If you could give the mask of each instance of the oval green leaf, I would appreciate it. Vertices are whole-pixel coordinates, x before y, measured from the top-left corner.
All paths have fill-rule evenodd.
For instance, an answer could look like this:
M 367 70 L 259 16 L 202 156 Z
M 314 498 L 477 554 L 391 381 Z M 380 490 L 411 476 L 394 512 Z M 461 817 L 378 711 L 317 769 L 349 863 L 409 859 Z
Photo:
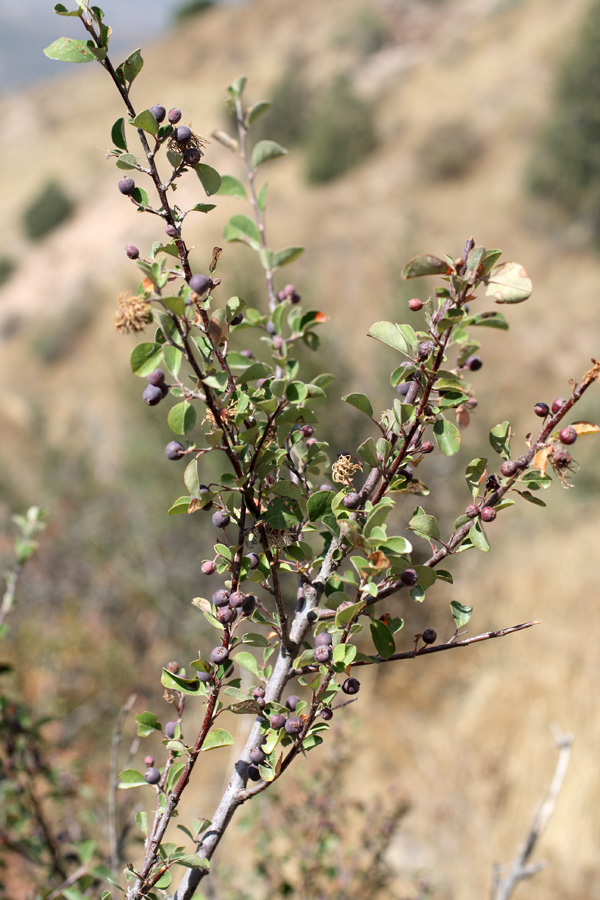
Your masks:
M 221 186 L 221 176 L 215 169 L 205 164 L 199 163 L 193 167 L 207 195 L 210 196 L 217 193 Z
M 506 262 L 493 267 L 486 279 L 487 285 L 486 295 L 492 297 L 498 303 L 518 303 L 527 300 L 532 291 L 532 283 L 526 271 L 518 262 Z
M 135 347 L 131 354 L 130 361 L 131 367 L 133 372 L 140 377 L 145 377 L 157 368 L 162 361 L 163 348 L 161 344 L 150 342 L 143 342 Z
M 440 418 L 435 423 L 433 429 L 434 435 L 439 448 L 442 453 L 449 456 L 456 454 L 460 448 L 461 439 L 459 430 L 455 425 L 447 420 Z
M 218 728 L 211 731 L 207 736 L 202 747 L 203 752 L 221 747 L 233 745 L 234 741 L 233 737 L 227 730 Z
M 261 140 L 255 146 L 252 151 L 251 164 L 253 169 L 256 169 L 260 166 L 269 161 L 280 157 L 289 153 L 286 149 L 276 142 L 271 140 Z
M 194 407 L 187 401 L 182 401 L 171 409 L 168 416 L 168 425 L 175 434 L 180 435 L 185 435 L 194 427 L 196 419 L 196 413 Z

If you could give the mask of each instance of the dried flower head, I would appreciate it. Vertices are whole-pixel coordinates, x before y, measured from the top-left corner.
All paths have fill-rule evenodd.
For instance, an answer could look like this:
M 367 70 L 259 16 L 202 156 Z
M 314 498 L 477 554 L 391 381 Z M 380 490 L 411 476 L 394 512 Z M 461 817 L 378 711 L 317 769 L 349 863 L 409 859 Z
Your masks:
M 362 465 L 354 460 L 349 454 L 342 453 L 332 467 L 332 478 L 334 482 L 346 484 L 350 482 L 354 474 L 358 471 L 362 471 Z
M 134 295 L 129 290 L 120 294 L 118 301 L 117 309 L 114 314 L 114 324 L 116 329 L 121 333 L 142 332 L 146 326 L 152 319 L 152 314 L 149 302 Z

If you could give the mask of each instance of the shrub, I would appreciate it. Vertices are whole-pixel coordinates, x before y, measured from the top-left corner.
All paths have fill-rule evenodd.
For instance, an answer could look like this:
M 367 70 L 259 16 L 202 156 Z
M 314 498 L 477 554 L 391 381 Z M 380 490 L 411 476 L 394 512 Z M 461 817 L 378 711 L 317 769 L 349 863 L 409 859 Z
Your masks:
M 432 130 L 420 148 L 418 154 L 419 162 L 423 176 L 431 180 L 449 180 L 461 178 L 468 174 L 473 165 L 478 161 L 483 151 L 483 143 L 467 121 L 455 121 L 440 124 Z
M 356 50 L 361 56 L 365 57 L 378 52 L 390 41 L 390 30 L 383 18 L 374 10 L 369 8 L 365 8 L 356 12 L 352 18 L 339 32 L 336 36 L 336 43 L 342 46 L 348 46 Z
M 0 257 L 0 287 L 10 279 L 17 266 L 15 260 L 8 256 L 4 255 Z
M 174 10 L 172 17 L 173 21 L 176 26 L 186 23 L 190 19 L 204 13 L 213 8 L 217 5 L 217 0 L 188 0 L 188 2 L 183 3 Z
M 311 120 L 312 93 L 308 84 L 302 62 L 298 60 L 289 64 L 274 87 L 271 97 L 269 111 L 259 123 L 255 131 L 256 140 L 268 137 L 288 147 L 303 143 Z
M 309 182 L 317 184 L 334 180 L 363 161 L 377 146 L 375 114 L 372 106 L 356 94 L 346 76 L 337 78 L 325 92 L 311 120 L 306 136 L 306 174 Z
M 527 182 L 531 191 L 550 200 L 570 219 L 579 219 L 587 222 L 595 238 L 600 240 L 600 97 L 597 87 L 600 82 L 600 0 L 593 0 L 586 13 L 573 45 L 559 67 L 550 114 L 539 138 L 527 172 Z
M 51 180 L 42 187 L 37 195 L 25 209 L 22 216 L 23 227 L 26 235 L 31 241 L 38 241 L 64 223 L 72 214 L 74 210 L 74 204 L 62 187 L 57 181 Z

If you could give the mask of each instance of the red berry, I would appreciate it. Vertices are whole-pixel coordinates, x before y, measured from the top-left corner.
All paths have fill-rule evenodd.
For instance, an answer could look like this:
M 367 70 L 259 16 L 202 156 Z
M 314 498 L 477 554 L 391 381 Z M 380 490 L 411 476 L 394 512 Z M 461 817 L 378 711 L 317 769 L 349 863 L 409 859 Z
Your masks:
M 559 436 L 562 443 L 568 445 L 572 444 L 576 441 L 577 437 L 577 432 L 573 426 L 567 426 L 561 430 Z
M 168 121 L 173 125 L 177 124 L 180 120 L 182 116 L 182 111 L 176 108 L 174 108 L 169 111 L 168 116 Z
M 425 441 L 420 448 L 421 453 L 426 454 L 433 452 L 435 448 L 433 441 Z
M 537 416 L 544 418 L 550 413 L 550 408 L 547 403 L 541 402 L 537 402 L 534 407 L 534 411 Z
M 551 409 L 553 414 L 557 413 L 565 403 L 566 401 L 562 398 L 558 398 L 553 401 Z
M 132 245 L 128 245 L 125 247 L 127 256 L 131 259 L 134 260 L 139 258 L 139 250 L 136 246 Z
M 201 566 L 201 573 L 208 576 L 214 574 L 216 570 L 216 566 L 215 562 L 211 560 L 208 560 L 203 562 Z
M 493 521 L 496 517 L 496 510 L 492 507 L 486 506 L 481 509 L 481 517 L 484 522 L 488 523 Z
M 501 473 L 506 477 L 511 477 L 515 475 L 520 467 L 512 460 L 505 460 L 501 466 Z
M 409 301 L 408 305 L 411 311 L 416 311 L 414 312 L 420 311 L 423 307 L 423 302 L 418 298 L 413 298 Z
M 146 756 L 144 760 L 144 764 L 148 767 L 152 767 L 154 764 L 154 758 L 151 756 Z

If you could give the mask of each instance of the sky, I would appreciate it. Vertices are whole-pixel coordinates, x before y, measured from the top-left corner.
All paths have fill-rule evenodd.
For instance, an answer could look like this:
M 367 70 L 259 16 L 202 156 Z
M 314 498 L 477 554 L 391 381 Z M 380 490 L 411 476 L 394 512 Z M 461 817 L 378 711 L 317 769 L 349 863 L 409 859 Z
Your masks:
M 43 49 L 60 36 L 77 37 L 77 20 L 57 16 L 53 11 L 55 0 L 0 0 L 0 94 L 57 76 L 65 71 L 43 55 Z M 94 0 L 94 5 L 98 5 L 105 11 L 105 19 L 111 26 L 115 35 L 113 43 L 114 52 L 131 49 L 158 34 L 169 23 L 174 9 L 182 4 L 182 0 Z M 61 0 L 68 9 L 76 8 L 75 0 Z

